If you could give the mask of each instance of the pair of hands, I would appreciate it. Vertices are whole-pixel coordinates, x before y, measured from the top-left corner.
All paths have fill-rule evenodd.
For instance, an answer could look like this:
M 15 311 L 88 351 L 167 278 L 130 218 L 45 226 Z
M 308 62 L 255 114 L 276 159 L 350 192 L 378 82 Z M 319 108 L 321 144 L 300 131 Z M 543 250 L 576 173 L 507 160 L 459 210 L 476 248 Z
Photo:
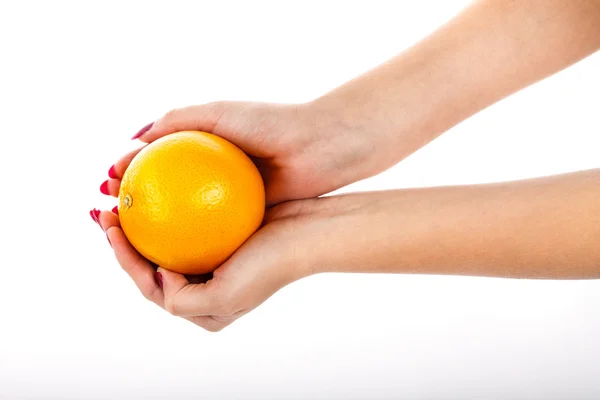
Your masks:
M 92 211 L 92 216 L 105 232 L 119 263 L 132 279 L 145 297 L 174 315 L 185 318 L 209 331 L 219 331 L 260 304 L 284 286 L 300 278 L 323 271 L 327 266 L 327 235 L 337 234 L 331 219 L 359 206 L 365 199 L 362 195 L 319 198 L 315 197 L 379 172 L 394 164 L 393 157 L 385 152 L 391 148 L 388 138 L 372 128 L 368 130 L 329 107 L 315 102 L 301 105 L 281 105 L 235 102 L 221 102 L 172 110 L 136 137 L 146 144 L 164 136 L 181 130 L 200 130 L 219 135 L 237 145 L 254 159 L 263 177 L 268 205 L 263 226 L 227 261 L 210 276 L 189 277 L 154 266 L 134 249 L 120 228 L 117 211 Z M 110 179 L 102 185 L 101 192 L 117 197 L 121 179 L 130 162 L 141 148 L 126 155 L 116 162 L 109 172 Z

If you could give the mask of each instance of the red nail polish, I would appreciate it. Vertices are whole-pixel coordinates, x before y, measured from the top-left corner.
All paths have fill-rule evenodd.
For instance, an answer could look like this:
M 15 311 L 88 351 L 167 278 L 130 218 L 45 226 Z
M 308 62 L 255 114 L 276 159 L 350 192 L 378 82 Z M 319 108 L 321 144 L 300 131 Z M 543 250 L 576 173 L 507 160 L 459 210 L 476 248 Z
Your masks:
M 95 208 L 94 210 L 90 210 L 89 214 L 90 214 L 91 217 L 95 223 L 99 223 L 98 219 L 95 212 Z
M 118 178 L 115 171 L 115 165 L 111 166 L 108 172 L 108 174 L 109 178 L 113 179 L 117 179 Z
M 160 272 L 156 272 L 155 274 L 157 283 L 161 289 L 162 287 L 163 289 L 163 277 L 161 273 Z
M 95 219 L 98 224 L 103 231 L 104 229 L 101 223 L 100 218 L 101 211 L 97 209 L 94 209 L 93 211 Z
M 105 195 L 109 195 L 108 188 L 108 181 L 104 181 L 101 185 L 100 188 L 100 192 Z
M 116 206 L 111 210 L 114 214 L 118 215 L 118 206 Z
M 132 137 L 132 140 L 134 140 L 140 137 L 151 129 L 154 123 L 154 122 L 151 123 L 145 126 Z
M 108 235 L 107 233 L 106 236 L 106 237 L 108 241 L 112 248 L 112 244 Z

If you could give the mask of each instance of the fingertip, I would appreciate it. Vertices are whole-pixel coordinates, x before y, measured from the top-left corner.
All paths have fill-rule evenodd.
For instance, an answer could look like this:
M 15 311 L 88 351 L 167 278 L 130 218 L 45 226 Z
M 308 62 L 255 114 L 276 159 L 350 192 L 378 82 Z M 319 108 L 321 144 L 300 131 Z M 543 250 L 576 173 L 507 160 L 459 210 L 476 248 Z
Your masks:
M 159 266 L 156 270 L 155 274 L 157 282 L 158 282 L 161 288 L 163 288 L 164 277 L 166 272 L 167 271 L 163 268 Z
M 139 139 L 149 131 L 151 130 L 154 124 L 154 122 L 152 122 L 146 125 L 142 128 L 133 136 L 131 140 L 134 140 Z
M 162 267 L 158 267 L 156 271 L 157 279 L 161 279 L 162 286 L 166 293 L 174 293 L 183 287 L 189 284 L 189 282 L 185 276 L 179 273 L 171 271 Z
M 132 161 L 137 155 L 145 146 L 144 145 L 131 151 L 126 154 L 118 160 L 115 163 L 112 168 L 114 176 L 115 177 L 111 179 L 119 180 L 123 177 L 129 165 Z
M 158 266 L 157 271 L 158 272 L 162 273 L 166 273 L 168 271 L 162 267 Z
M 109 170 L 108 173 L 108 177 L 112 179 L 118 179 L 118 175 L 116 173 L 115 169 L 115 165 L 112 165 Z
M 100 192 L 105 195 L 109 195 L 109 190 L 108 188 L 109 180 L 105 180 L 100 186 Z
M 163 277 L 161 273 L 157 270 L 155 273 L 155 278 L 159 287 L 162 289 L 163 287 Z
M 167 269 L 159 266 L 157 269 L 157 273 L 159 273 L 164 277 L 162 278 L 172 280 L 182 278 L 186 280 L 187 283 L 187 279 L 181 274 Z
M 99 216 L 101 212 L 101 211 L 95 208 L 91 210 L 90 209 L 89 214 L 94 222 L 95 222 L 99 225 L 100 225 Z
M 228 107 L 225 102 L 215 102 L 206 104 L 190 106 L 181 108 L 172 109 L 155 121 L 151 128 L 146 131 L 140 139 L 147 143 L 153 142 L 159 138 L 175 132 L 193 130 L 198 131 L 213 132 L 216 125 Z

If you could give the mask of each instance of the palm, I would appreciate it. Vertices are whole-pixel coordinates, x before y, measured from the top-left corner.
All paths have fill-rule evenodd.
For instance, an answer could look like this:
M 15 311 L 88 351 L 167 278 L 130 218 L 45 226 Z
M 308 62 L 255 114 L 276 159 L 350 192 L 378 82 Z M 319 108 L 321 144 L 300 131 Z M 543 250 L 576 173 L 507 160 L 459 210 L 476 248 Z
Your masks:
M 210 331 L 218 331 L 259 305 L 284 286 L 301 277 L 299 272 L 294 273 L 294 252 L 296 243 L 303 242 L 302 236 L 316 238 L 315 227 L 310 218 L 295 218 L 302 213 L 304 217 L 312 215 L 313 200 L 304 200 L 282 204 L 271 209 L 267 212 L 264 226 L 258 231 L 223 265 L 210 276 L 200 276 L 190 277 L 164 270 L 165 284 L 168 279 L 170 287 L 161 288 L 154 278 L 156 268 L 136 251 L 129 242 L 121 229 L 117 215 L 109 212 L 102 212 L 99 219 L 101 227 L 105 230 L 121 266 L 129 274 L 146 298 L 175 315 L 180 316 Z M 281 268 L 280 262 L 287 258 L 289 261 L 285 268 Z

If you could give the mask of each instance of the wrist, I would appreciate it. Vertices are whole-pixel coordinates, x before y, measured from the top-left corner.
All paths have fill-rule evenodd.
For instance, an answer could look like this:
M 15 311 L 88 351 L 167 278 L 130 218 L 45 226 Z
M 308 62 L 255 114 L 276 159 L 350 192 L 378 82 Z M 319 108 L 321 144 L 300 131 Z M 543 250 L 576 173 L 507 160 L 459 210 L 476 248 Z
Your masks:
M 386 234 L 385 229 L 391 215 L 389 205 L 393 200 L 394 192 L 359 193 L 297 201 L 284 204 L 277 211 L 277 224 L 288 224 L 277 237 L 282 246 L 285 264 L 291 266 L 289 273 L 293 280 L 324 272 L 367 272 L 364 268 L 371 268 L 376 264 L 371 257 L 379 252 L 380 237 Z M 390 243 L 389 237 L 384 241 Z
M 312 119 L 316 121 L 326 121 L 322 130 L 317 134 L 328 142 L 322 148 L 330 148 L 329 155 L 333 154 L 337 160 L 336 173 L 341 174 L 344 185 L 373 176 L 396 164 L 398 160 L 395 154 L 398 147 L 394 137 L 389 134 L 390 130 L 385 125 L 385 120 L 379 117 L 379 111 L 365 105 L 363 106 L 355 99 L 342 92 L 332 92 L 316 99 L 306 104 Z
M 364 147 L 370 158 L 363 160 L 364 178 L 377 174 L 393 166 L 417 150 L 454 125 L 455 122 L 446 116 L 449 112 L 444 102 L 437 99 L 435 93 L 438 89 L 422 75 L 423 71 L 414 71 L 408 66 L 403 66 L 399 63 L 396 71 L 385 69 L 373 71 L 366 75 L 349 82 L 313 101 L 312 106 L 322 114 L 333 116 L 347 131 L 349 135 L 363 137 Z

